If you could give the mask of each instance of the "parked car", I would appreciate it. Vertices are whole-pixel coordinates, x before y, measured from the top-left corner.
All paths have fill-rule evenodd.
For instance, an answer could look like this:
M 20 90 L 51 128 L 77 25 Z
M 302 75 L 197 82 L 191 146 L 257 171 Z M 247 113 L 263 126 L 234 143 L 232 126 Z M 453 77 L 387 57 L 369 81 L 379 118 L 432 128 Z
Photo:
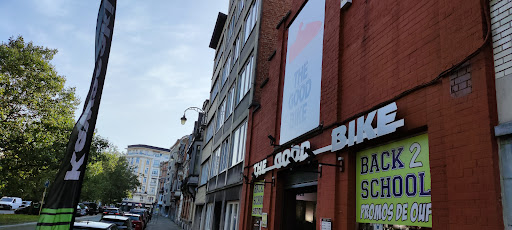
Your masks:
M 36 202 L 32 202 L 27 206 L 21 207 L 15 211 L 15 214 L 23 214 L 34 215 L 38 215 L 39 213 L 40 207 L 40 203 Z
M 142 216 L 138 214 L 130 213 L 125 213 L 125 216 L 130 218 L 132 221 L 134 230 L 141 230 L 145 229 L 145 223 Z
M 117 215 L 121 216 L 124 215 L 123 211 L 122 211 L 118 208 L 108 208 L 104 210 L 103 215 Z
M 84 202 L 82 203 L 88 207 L 88 213 L 86 214 L 90 215 L 94 215 L 99 213 L 98 209 L 98 205 L 96 203 L 90 202 Z
M 73 230 L 85 230 L 83 229 L 91 230 L 95 230 L 99 229 L 104 230 L 118 230 L 117 226 L 115 224 L 111 223 L 100 222 L 92 221 L 81 221 L 77 222 L 74 222 L 74 225 Z
M 142 208 L 135 208 L 137 209 L 132 209 L 131 208 L 130 213 L 138 214 L 142 216 L 143 217 L 144 225 L 147 225 L 149 221 L 149 218 L 147 210 Z
M 77 206 L 76 212 L 76 216 L 82 216 L 87 215 L 87 206 L 83 205 L 85 204 L 79 203 Z
M 133 230 L 133 226 L 132 221 L 129 217 L 116 215 L 106 215 L 102 217 L 100 221 L 103 222 L 108 223 L 112 223 L 116 224 L 118 229 L 120 229 Z
M 14 209 L 15 210 L 19 208 L 22 204 L 22 199 L 18 197 L 2 197 L 0 200 L 0 209 L 5 209 L 10 210 Z

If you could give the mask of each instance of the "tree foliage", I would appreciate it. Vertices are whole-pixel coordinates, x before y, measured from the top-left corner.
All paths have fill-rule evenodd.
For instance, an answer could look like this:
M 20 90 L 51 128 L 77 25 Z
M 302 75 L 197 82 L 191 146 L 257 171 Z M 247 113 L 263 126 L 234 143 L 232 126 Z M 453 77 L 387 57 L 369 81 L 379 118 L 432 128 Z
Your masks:
M 52 180 L 66 151 L 66 147 L 74 122 L 74 112 L 79 102 L 75 95 L 75 88 L 65 87 L 65 77 L 58 74 L 50 62 L 58 50 L 35 45 L 31 42 L 26 43 L 22 37 L 18 37 L 0 45 L 0 194 L 35 200 L 40 199 L 46 178 Z
M 82 188 L 81 200 L 86 201 L 100 201 L 105 204 L 114 204 L 122 201 L 122 199 L 129 196 L 129 192 L 139 186 L 141 186 L 135 174 L 133 174 L 125 157 L 118 153 L 117 149 L 107 140 L 98 136 L 94 136 L 86 172 Z

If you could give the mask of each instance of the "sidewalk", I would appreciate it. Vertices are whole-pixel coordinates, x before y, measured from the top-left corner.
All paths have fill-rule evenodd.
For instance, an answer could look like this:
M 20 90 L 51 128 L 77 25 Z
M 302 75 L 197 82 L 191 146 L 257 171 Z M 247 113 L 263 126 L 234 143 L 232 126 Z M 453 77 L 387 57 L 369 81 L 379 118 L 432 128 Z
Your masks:
M 168 218 L 167 218 L 163 216 L 159 216 L 155 215 L 149 223 L 146 229 L 147 230 L 182 230 L 182 229 Z

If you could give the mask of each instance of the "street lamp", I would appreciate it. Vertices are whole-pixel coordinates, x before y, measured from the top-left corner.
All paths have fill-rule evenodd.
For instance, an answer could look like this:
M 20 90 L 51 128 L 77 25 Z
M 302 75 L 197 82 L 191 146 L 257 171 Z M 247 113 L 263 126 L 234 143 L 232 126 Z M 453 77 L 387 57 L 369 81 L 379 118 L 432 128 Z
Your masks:
M 201 108 L 195 107 L 191 107 L 187 108 L 184 112 L 183 117 L 179 120 L 181 120 L 181 124 L 184 125 L 186 123 L 187 119 L 185 115 L 186 111 L 191 110 L 193 110 L 199 113 L 205 113 Z

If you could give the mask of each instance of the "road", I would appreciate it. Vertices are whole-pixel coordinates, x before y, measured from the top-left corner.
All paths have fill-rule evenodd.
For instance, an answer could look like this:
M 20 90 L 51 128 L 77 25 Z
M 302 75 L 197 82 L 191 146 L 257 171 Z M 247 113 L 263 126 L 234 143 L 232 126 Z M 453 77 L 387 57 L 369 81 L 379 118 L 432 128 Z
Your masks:
M 182 230 L 181 228 L 169 219 L 165 217 L 161 216 L 155 216 L 148 225 L 146 229 L 144 230 Z M 0 230 L 34 230 L 36 226 L 35 222 L 31 223 L 27 223 L 14 225 L 8 225 L 0 226 Z M 92 221 L 99 221 L 101 217 L 101 215 L 97 215 L 93 216 L 89 216 L 77 217 L 76 220 L 81 221 L 89 220 Z
M 30 223 L 28 223 L 13 225 L 0 225 L 0 230 L 34 230 L 36 227 L 36 223 L 34 222 Z M 77 217 L 76 220 L 84 221 L 86 220 L 95 221 L 99 221 L 101 217 L 101 215 L 96 215 L 92 216 L 89 216 Z

